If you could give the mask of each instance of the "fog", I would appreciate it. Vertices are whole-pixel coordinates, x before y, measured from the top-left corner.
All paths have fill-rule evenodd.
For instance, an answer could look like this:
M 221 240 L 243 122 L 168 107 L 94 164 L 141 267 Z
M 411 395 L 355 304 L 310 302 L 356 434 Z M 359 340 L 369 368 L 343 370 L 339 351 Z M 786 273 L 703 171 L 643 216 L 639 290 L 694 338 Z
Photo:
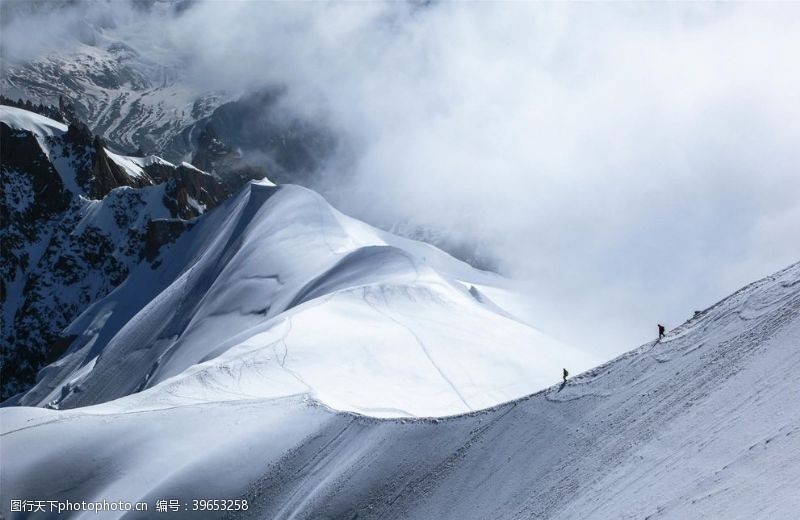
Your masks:
M 14 14 L 7 1 L 3 5 L 2 51 L 9 63 L 67 46 L 76 36 L 91 44 L 93 33 L 120 38 L 151 60 L 180 64 L 183 80 L 201 92 L 219 90 L 240 94 L 265 85 L 285 86 L 284 109 L 330 126 L 342 144 L 341 153 L 327 164 L 319 188 L 342 211 L 379 225 L 404 220 L 441 229 L 456 240 L 475 244 L 533 298 L 524 318 L 554 336 L 608 357 L 654 337 L 657 321 L 672 327 L 743 285 L 800 259 L 800 30 L 800 4 L 696 4 L 382 3 L 197 2 L 179 9 L 92 3 Z

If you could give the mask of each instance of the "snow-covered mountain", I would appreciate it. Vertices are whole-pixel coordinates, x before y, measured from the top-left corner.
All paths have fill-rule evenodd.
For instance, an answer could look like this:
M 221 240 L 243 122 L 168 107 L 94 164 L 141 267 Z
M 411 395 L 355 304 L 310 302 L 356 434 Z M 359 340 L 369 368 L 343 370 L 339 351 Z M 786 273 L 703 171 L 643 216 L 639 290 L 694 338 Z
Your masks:
M 174 160 L 190 156 L 193 150 L 192 139 L 197 139 L 195 123 L 211 115 L 220 104 L 228 99 L 221 93 L 198 94 L 179 80 L 180 70 L 172 65 L 145 62 L 136 50 L 118 41 L 93 34 L 97 41 L 78 45 L 66 51 L 46 53 L 27 62 L 6 66 L 2 79 L 2 90 L 7 97 L 28 99 L 38 102 L 55 104 L 60 96 L 66 96 L 74 106 L 77 115 L 89 124 L 94 133 L 102 135 L 118 146 L 128 150 L 142 149 L 163 153 Z
M 156 386 L 165 390 L 158 399 L 215 401 L 279 397 L 307 393 L 333 408 L 380 416 L 446 415 L 484 408 L 541 388 L 557 377 L 562 366 L 589 367 L 591 357 L 552 340 L 502 310 L 486 295 L 503 283 L 499 277 L 477 271 L 428 245 L 391 236 L 338 213 L 314 192 L 292 185 L 276 187 L 264 181 L 251 183 L 243 192 L 200 220 L 172 245 L 161 249 L 156 266 L 142 263 L 116 291 L 97 301 L 65 330 L 75 341 L 67 354 L 42 372 L 38 386 L 17 400 L 17 404 L 74 407 L 104 402 Z
M 126 31 L 137 31 L 136 26 L 93 25 L 87 22 L 81 28 L 80 42 L 58 50 L 50 49 L 25 61 L 0 63 L 0 88 L 6 97 L 57 106 L 62 99 L 95 134 L 102 135 L 111 147 L 131 153 L 135 150 L 157 155 L 176 164 L 186 161 L 202 170 L 232 181 L 244 177 L 268 176 L 276 182 L 298 184 L 318 190 L 332 190 L 326 194 L 332 196 L 346 177 L 342 172 L 329 172 L 326 166 L 333 157 L 346 156 L 347 143 L 342 144 L 324 122 L 291 112 L 281 103 L 286 90 L 278 85 L 256 87 L 240 96 L 220 91 L 204 92 L 186 78 L 185 59 L 171 48 L 137 48 L 127 42 Z M 475 266 L 490 269 L 496 268 L 496 260 L 477 244 L 457 241 L 445 230 L 429 222 L 423 225 L 407 217 L 401 221 L 375 221 L 371 224 L 414 239 L 426 241 Z M 136 7 L 171 17 L 176 9 L 191 9 L 191 2 L 143 2 Z M 339 176 L 332 182 L 322 176 Z M 59 5 L 43 6 L 57 10 Z
M 800 348 L 800 263 L 753 284 L 694 317 L 658 343 L 650 343 L 558 386 L 485 410 L 451 417 L 379 419 L 323 406 L 328 393 L 305 383 L 324 380 L 310 368 L 303 340 L 310 324 L 302 314 L 362 308 L 361 337 L 369 337 L 378 313 L 390 321 L 410 320 L 400 312 L 404 300 L 428 306 L 454 306 L 467 291 L 454 285 L 461 269 L 438 255 L 425 256 L 451 278 L 445 283 L 424 272 L 414 284 L 429 285 L 423 295 L 397 279 L 419 276 L 399 267 L 408 257 L 392 261 L 396 245 L 368 246 L 365 253 L 330 268 L 292 297 L 280 294 L 278 280 L 246 272 L 266 259 L 236 250 L 222 270 L 241 274 L 206 292 L 228 302 L 224 320 L 249 315 L 252 291 L 238 290 L 233 281 L 258 280 L 276 296 L 267 316 L 288 306 L 290 319 L 273 319 L 239 336 L 240 344 L 204 354 L 206 361 L 183 371 L 184 355 L 166 356 L 160 382 L 139 393 L 99 405 L 62 411 L 19 407 L 2 409 L 3 513 L 9 514 L 8 496 L 22 499 L 146 501 L 152 509 L 157 499 L 176 499 L 181 507 L 174 516 L 195 517 L 193 499 L 247 499 L 247 510 L 224 514 L 229 518 L 793 518 L 800 507 L 796 484 L 800 477 Z M 228 224 L 236 228 L 247 209 L 263 216 L 285 205 L 312 204 L 308 193 L 256 184 L 230 204 L 242 207 Z M 365 272 L 358 260 L 380 254 L 373 248 L 386 248 L 381 266 L 383 295 L 352 288 Z M 345 234 L 318 235 L 315 251 L 323 249 L 347 259 Z M 337 348 L 327 370 L 358 373 L 348 349 Z M 329 320 L 313 320 L 322 326 L 318 347 L 337 342 L 348 329 L 328 327 Z M 372 399 L 381 381 L 361 379 L 351 400 Z M 316 217 L 318 229 L 335 230 L 340 214 L 298 213 Z M 264 389 L 271 383 L 293 385 L 297 395 L 271 395 Z M 361 228 L 348 239 L 373 242 L 368 229 Z M 291 286 L 293 268 L 277 267 Z M 100 365 L 103 357 L 83 372 L 114 369 Z M 153 514 L 129 513 L 126 517 L 143 519 Z M 84 392 L 96 392 L 104 386 L 89 385 Z M 406 289 L 389 290 L 389 280 Z M 245 225 L 239 239 L 253 234 Z M 184 298 L 193 292 L 186 280 Z M 347 387 L 352 381 L 331 377 Z M 391 368 L 402 371 L 402 359 Z
M 0 105 L 0 129 L 2 141 L 3 229 L 2 267 L 3 313 L 3 397 L 30 387 L 39 368 L 57 358 L 73 340 L 62 332 L 86 307 L 121 283 L 137 264 L 153 260 L 160 246 L 176 237 L 193 219 L 227 198 L 238 185 L 227 183 L 187 165 L 175 166 L 157 157 L 128 157 L 111 152 L 101 137 L 93 135 L 80 121 L 68 126 L 25 110 Z
M 11 402 L 66 408 L 99 403 L 146 389 L 181 375 L 179 396 L 190 390 L 212 401 L 236 395 L 274 397 L 308 392 L 332 407 L 384 416 L 446 415 L 486 407 L 545 387 L 565 364 L 575 368 L 592 366 L 592 357 L 550 339 L 493 303 L 491 294 L 502 294 L 504 279 L 474 269 L 431 246 L 390 235 L 338 213 L 314 192 L 292 185 L 275 187 L 266 181 L 252 183 L 216 211 L 186 223 L 223 199 L 227 186 L 214 177 L 185 166 L 175 167 L 160 159 L 121 156 L 106 149 L 100 139 L 23 110 L 3 106 L 0 116 L 11 148 L 20 148 L 18 141 L 29 142 L 36 167 L 14 157 L 2 163 L 10 195 L 33 192 L 32 184 L 46 178 L 62 204 L 38 224 L 27 212 L 42 205 L 9 199 L 8 205 L 19 246 L 10 250 L 13 268 L 5 278 L 10 291 L 4 310 L 13 325 L 6 339 L 7 364 L 29 378 L 43 362 L 61 358 L 39 374 L 37 386 Z M 224 379 L 231 366 L 239 373 L 234 381 Z M 155 225 L 166 235 L 156 241 Z M 193 172 L 194 184 L 183 178 Z
M 346 202 L 357 176 L 376 160 L 369 143 L 402 143 L 413 109 L 389 125 L 377 125 L 367 112 L 384 113 L 401 89 L 339 79 L 365 73 L 345 56 L 321 93 L 315 80 L 303 81 L 309 64 L 329 51 L 278 52 L 253 60 L 247 31 L 230 47 L 225 22 L 176 24 L 200 4 L 192 0 L 151 0 L 103 3 L 66 1 L 0 2 L 3 32 L 0 95 L 0 260 L 0 519 L 40 517 L 14 508 L 14 500 L 43 505 L 46 517 L 55 517 L 52 503 L 145 503 L 147 511 L 105 511 L 102 518 L 153 518 L 157 502 L 170 501 L 170 518 L 382 519 L 797 518 L 800 502 L 800 262 L 742 289 L 656 340 L 606 363 L 537 329 L 529 295 L 518 294 L 512 281 L 473 266 L 500 266 L 489 250 L 413 213 L 365 223 L 339 212 L 325 198 Z M 329 15 L 318 28 L 348 54 L 354 42 L 345 26 L 370 20 Z M 450 59 L 435 46 L 421 45 L 437 73 L 406 91 L 424 97 Z M 416 6 L 400 17 L 379 15 L 377 20 L 406 36 L 421 12 Z M 448 121 L 463 102 L 452 88 L 429 105 Z M 258 72 L 235 74 L 219 60 L 240 60 Z M 269 33 L 265 48 L 281 50 L 286 35 Z M 379 43 L 366 57 L 396 56 Z M 69 518 L 96 518 L 97 511 L 68 511 Z M 286 27 L 302 37 L 303 22 Z M 563 367 L 573 375 L 561 383 Z

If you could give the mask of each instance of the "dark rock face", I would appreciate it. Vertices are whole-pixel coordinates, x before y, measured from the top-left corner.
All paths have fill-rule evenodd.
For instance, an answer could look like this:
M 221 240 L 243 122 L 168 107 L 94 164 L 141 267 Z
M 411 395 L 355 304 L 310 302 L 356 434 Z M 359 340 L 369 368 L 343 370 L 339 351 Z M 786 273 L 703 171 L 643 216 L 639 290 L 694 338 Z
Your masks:
M 2 232 L 0 294 L 3 302 L 2 331 L 2 398 L 23 388 L 15 385 L 18 380 L 32 380 L 38 367 L 45 362 L 45 350 L 36 348 L 40 338 L 35 333 L 33 326 L 29 331 L 26 326 L 31 320 L 25 315 L 26 309 L 15 313 L 12 306 L 17 303 L 19 294 L 33 288 L 38 283 L 32 279 L 23 280 L 17 273 L 28 272 L 39 263 L 39 251 L 30 245 L 44 242 L 49 234 L 48 226 L 44 223 L 56 218 L 68 208 L 72 194 L 66 191 L 60 178 L 32 134 L 12 129 L 0 122 L 0 174 L 2 178 L 2 200 L 0 204 L 0 217 L 2 221 Z M 32 355 L 19 359 L 18 343 Z M 32 293 L 29 306 L 35 304 L 39 297 Z M 19 324 L 24 331 L 22 335 L 16 334 Z
M 72 157 L 71 166 L 76 170 L 76 181 L 88 196 L 93 199 L 100 199 L 104 197 L 112 190 L 122 186 L 141 187 L 153 184 L 153 180 L 146 177 L 131 177 L 118 165 L 109 159 L 106 149 L 106 144 L 103 139 L 93 134 L 87 125 L 80 121 L 69 123 L 68 130 L 63 139 L 65 154 Z
M 113 189 L 123 186 L 128 186 L 141 187 L 152 183 L 149 179 L 141 178 L 134 179 L 128 176 L 120 166 L 110 160 L 105 150 L 105 144 L 99 136 L 95 136 L 92 147 L 94 151 L 91 161 L 91 177 L 85 180 L 82 184 L 88 186 L 90 197 L 99 199 L 104 197 Z
M 66 190 L 58 173 L 39 147 L 35 137 L 27 132 L 17 132 L 18 137 L 7 137 L 8 129 L 4 124 L 3 153 L 1 162 L 4 192 L 2 208 L 3 218 L 2 278 L 3 296 L 2 362 L 3 368 L 2 397 L 6 398 L 31 386 L 40 368 L 60 356 L 71 342 L 63 330 L 86 307 L 121 283 L 138 260 L 144 229 L 136 214 L 145 206 L 142 197 L 134 190 L 120 191 L 99 203 L 102 207 L 96 222 L 86 216 L 90 202 Z M 26 193 L 34 194 L 25 200 Z
M 184 219 L 194 218 L 205 212 L 206 209 L 214 207 L 229 197 L 232 192 L 229 186 L 223 183 L 218 179 L 206 173 L 184 165 L 179 165 L 165 180 L 164 204 L 174 216 Z
M 78 226 L 80 211 L 68 211 L 50 226 L 50 236 L 41 241 L 40 245 L 46 242 L 44 254 L 28 269 L 16 275 L 24 281 L 19 302 L 8 336 L 4 334 L 3 364 L 4 368 L 3 389 L 4 397 L 8 397 L 32 384 L 39 369 L 60 356 L 70 343 L 69 338 L 62 330 L 93 301 L 105 295 L 127 277 L 130 263 L 123 251 L 125 244 L 114 241 L 114 237 L 95 227 L 89 227 L 77 233 L 71 231 Z
M 69 124 L 66 136 L 66 141 L 75 147 L 84 146 L 88 146 L 92 144 L 94 139 L 94 135 L 86 124 L 79 120 L 77 120 Z
M 29 219 L 43 218 L 66 209 L 72 195 L 65 190 L 63 183 L 50 162 L 49 158 L 44 153 L 32 133 L 12 129 L 0 121 L 0 141 L 3 145 L 0 155 L 3 169 L 3 222 L 11 215 L 5 212 L 14 211 Z M 21 181 L 30 186 L 30 193 L 23 193 L 25 187 L 17 186 Z M 31 197 L 28 204 L 23 198 Z
M 156 259 L 162 246 L 169 244 L 175 241 L 185 229 L 190 226 L 186 221 L 179 219 L 160 219 L 149 221 L 145 237 L 145 243 L 141 253 L 143 258 L 149 262 L 153 263 Z

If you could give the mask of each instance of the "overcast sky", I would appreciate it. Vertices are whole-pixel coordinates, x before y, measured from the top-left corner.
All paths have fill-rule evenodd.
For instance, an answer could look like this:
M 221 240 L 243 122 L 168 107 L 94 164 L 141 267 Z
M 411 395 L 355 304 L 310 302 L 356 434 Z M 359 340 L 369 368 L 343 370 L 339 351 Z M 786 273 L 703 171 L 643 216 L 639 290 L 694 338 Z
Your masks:
M 345 212 L 375 223 L 405 219 L 446 229 L 452 235 L 481 245 L 536 301 L 526 318 L 557 337 L 608 356 L 627 350 L 655 335 L 657 321 L 672 327 L 733 291 L 800 258 L 800 4 L 621 4 L 491 2 L 418 4 L 212 2 L 193 5 L 178 17 L 152 16 L 116 4 L 80 6 L 68 14 L 4 21 L 3 49 L 6 56 L 27 57 L 65 44 L 80 30 L 83 18 L 105 26 L 153 59 L 179 62 L 186 81 L 200 91 L 220 89 L 240 93 L 269 83 L 287 86 L 286 108 L 329 124 L 347 145 L 348 156 L 328 166 L 330 183 L 320 188 Z

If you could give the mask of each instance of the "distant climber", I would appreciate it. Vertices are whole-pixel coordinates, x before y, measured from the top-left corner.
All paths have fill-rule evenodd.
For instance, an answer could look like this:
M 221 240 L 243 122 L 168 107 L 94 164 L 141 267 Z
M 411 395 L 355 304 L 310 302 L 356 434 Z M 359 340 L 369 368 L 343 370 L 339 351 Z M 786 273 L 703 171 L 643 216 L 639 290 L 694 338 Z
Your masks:
M 563 381 L 566 382 L 567 378 L 569 374 L 569 373 L 566 368 L 563 368 Z
M 659 342 L 665 335 L 665 326 L 658 324 Z

